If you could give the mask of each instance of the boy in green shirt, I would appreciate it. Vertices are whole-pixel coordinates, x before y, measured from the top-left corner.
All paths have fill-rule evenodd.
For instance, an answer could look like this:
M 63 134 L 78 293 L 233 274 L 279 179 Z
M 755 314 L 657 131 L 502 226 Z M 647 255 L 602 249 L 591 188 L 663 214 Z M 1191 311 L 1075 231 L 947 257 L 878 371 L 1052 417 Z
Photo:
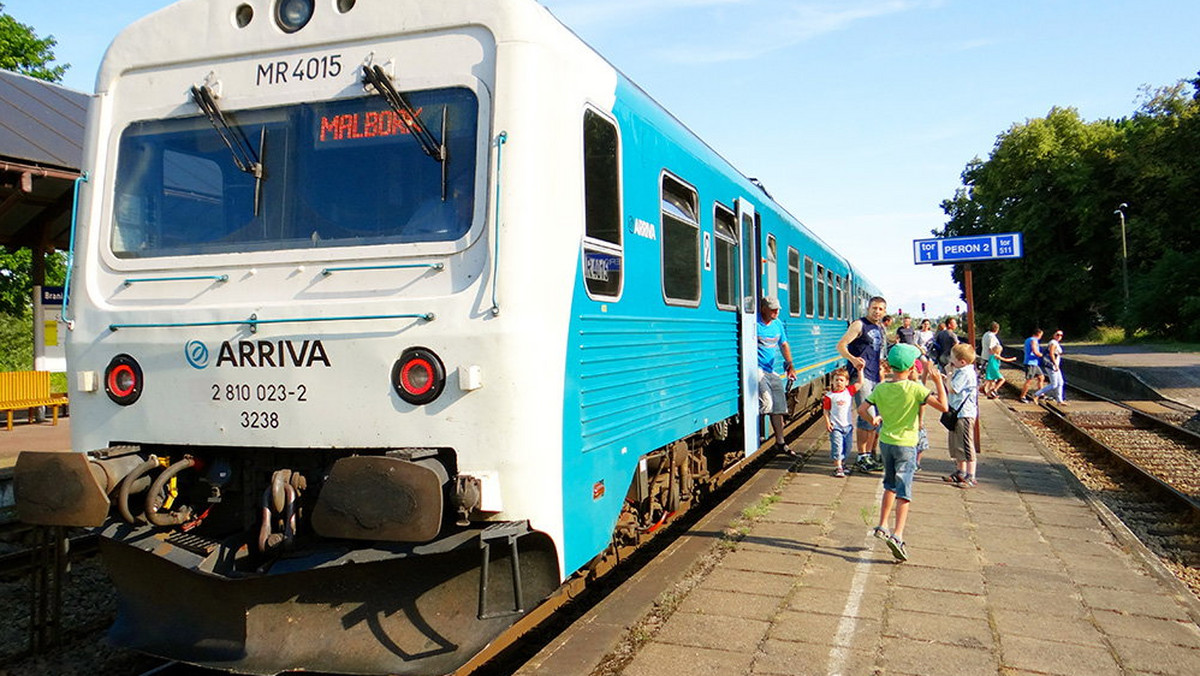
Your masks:
M 941 412 L 949 410 L 942 374 L 935 368 L 928 370 L 936 388 L 936 396 L 919 382 L 909 379 L 910 372 L 921 353 L 914 345 L 900 344 L 891 348 L 886 359 L 892 371 L 887 381 L 877 386 L 858 409 L 858 415 L 873 425 L 882 425 L 879 436 L 881 453 L 884 466 L 883 484 L 884 492 L 881 504 L 879 524 L 874 528 L 874 536 L 885 540 L 896 559 L 903 561 L 908 559 L 902 533 L 907 519 L 915 468 L 921 407 L 927 404 Z M 894 506 L 896 514 L 894 529 L 890 534 L 885 525 Z M 872 404 L 878 412 L 877 417 L 870 414 Z

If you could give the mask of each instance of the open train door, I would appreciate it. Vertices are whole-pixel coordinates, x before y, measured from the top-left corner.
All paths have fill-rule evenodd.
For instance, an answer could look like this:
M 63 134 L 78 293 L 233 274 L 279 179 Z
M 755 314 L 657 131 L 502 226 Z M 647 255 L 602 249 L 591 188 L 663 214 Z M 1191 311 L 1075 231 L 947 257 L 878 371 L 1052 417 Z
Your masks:
M 758 230 L 754 206 L 743 197 L 736 200 L 740 240 L 740 290 L 741 306 L 739 314 L 739 327 L 741 394 L 740 410 L 743 422 L 743 447 L 746 455 L 754 454 L 758 447 L 759 431 L 757 365 L 757 300 L 761 294 L 757 284 L 761 277 L 759 273 Z

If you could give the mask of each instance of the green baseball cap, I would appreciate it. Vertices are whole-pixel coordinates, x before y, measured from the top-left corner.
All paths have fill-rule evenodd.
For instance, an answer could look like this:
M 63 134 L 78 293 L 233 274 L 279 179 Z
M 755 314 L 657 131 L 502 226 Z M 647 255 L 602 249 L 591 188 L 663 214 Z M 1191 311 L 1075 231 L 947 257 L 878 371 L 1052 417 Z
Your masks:
M 920 350 L 915 346 L 910 344 L 902 343 L 894 346 L 889 350 L 887 360 L 889 365 L 894 369 L 898 371 L 904 371 L 910 369 L 921 354 Z

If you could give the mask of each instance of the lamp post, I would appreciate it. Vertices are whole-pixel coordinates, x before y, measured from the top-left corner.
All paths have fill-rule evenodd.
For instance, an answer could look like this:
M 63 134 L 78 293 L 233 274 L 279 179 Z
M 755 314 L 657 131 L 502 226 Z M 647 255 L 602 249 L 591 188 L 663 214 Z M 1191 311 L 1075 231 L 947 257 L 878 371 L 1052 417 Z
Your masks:
M 1124 209 L 1128 208 L 1128 203 L 1121 203 L 1114 213 L 1119 216 L 1121 227 L 1122 251 L 1122 261 L 1124 296 L 1124 305 L 1125 313 L 1128 314 L 1129 308 L 1129 291 L 1127 261 L 1126 226 Z

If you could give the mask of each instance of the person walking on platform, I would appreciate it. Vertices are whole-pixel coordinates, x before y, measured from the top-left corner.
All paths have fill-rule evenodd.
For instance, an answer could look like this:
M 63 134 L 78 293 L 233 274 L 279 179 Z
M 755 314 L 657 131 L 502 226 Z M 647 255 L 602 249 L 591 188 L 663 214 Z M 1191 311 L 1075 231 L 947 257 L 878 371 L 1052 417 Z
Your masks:
M 974 442 L 974 423 L 978 413 L 978 382 L 974 364 L 977 356 L 973 347 L 969 344 L 961 343 L 952 348 L 949 375 L 948 393 L 950 410 L 957 413 L 954 429 L 949 431 L 948 445 L 951 457 L 956 463 L 958 469 L 942 479 L 963 488 L 975 487 L 976 453 Z
M 786 389 L 780 373 L 776 372 L 775 366 L 780 356 L 789 383 L 796 378 L 791 352 L 783 322 L 778 320 L 780 305 L 777 299 L 770 297 L 760 299 L 757 329 L 757 358 L 759 370 L 759 409 L 761 415 L 769 415 L 776 440 L 775 446 L 777 451 L 788 452 L 784 437 L 784 415 L 787 411 Z
M 857 409 L 859 417 L 880 428 L 880 444 L 884 467 L 883 484 L 884 493 L 881 501 L 879 522 L 873 531 L 874 536 L 884 540 L 897 560 L 905 561 L 908 557 L 903 537 L 912 496 L 921 406 L 927 405 L 941 412 L 948 411 L 948 403 L 942 375 L 934 369 L 930 369 L 936 388 L 936 395 L 920 383 L 909 378 L 910 372 L 921 351 L 914 346 L 901 344 L 894 347 L 889 353 L 888 363 L 892 370 L 888 381 L 877 386 Z M 894 529 L 889 532 L 886 526 L 894 509 L 895 513 Z M 878 413 L 872 414 L 872 405 Z
M 856 395 L 856 409 L 882 380 L 881 364 L 884 354 L 886 339 L 881 322 L 886 312 L 886 300 L 881 297 L 874 297 L 869 300 L 867 315 L 852 322 L 837 344 L 838 353 L 849 362 L 848 374 L 850 382 L 859 382 L 859 373 L 862 373 L 861 384 Z M 879 468 L 878 463 L 872 456 L 871 451 L 879 430 L 878 426 L 869 425 L 865 419 L 858 419 L 855 443 L 858 455 L 855 465 L 860 471 L 871 471 Z
M 897 340 L 898 343 L 917 345 L 917 332 L 912 326 L 912 318 L 909 316 L 905 316 L 902 321 L 902 325 L 896 330 Z
M 1044 373 L 1041 367 L 1042 354 L 1040 347 L 1040 340 L 1043 335 L 1043 330 L 1039 327 L 1034 329 L 1030 336 L 1024 340 L 1024 355 L 1023 364 L 1025 368 L 1025 381 L 1023 385 L 1019 401 L 1023 403 L 1031 403 L 1027 395 L 1032 385 L 1035 392 L 1044 385 Z
M 1062 330 L 1057 330 L 1048 344 L 1042 363 L 1042 369 L 1046 376 L 1048 382 L 1045 386 L 1037 390 L 1033 395 L 1034 402 L 1039 400 L 1050 393 L 1059 404 L 1064 403 L 1064 396 L 1063 389 L 1064 383 L 1061 368 L 1061 358 L 1062 352 L 1061 341 L 1063 334 Z
M 822 407 L 827 430 L 829 434 L 831 458 L 835 464 L 834 476 L 840 478 L 846 477 L 844 462 L 851 452 L 854 426 L 854 397 L 861 383 L 862 372 L 859 373 L 860 380 L 853 385 L 849 384 L 849 375 L 843 367 L 834 371 L 832 375 L 832 389 L 822 397 Z
M 1016 357 L 1006 358 L 1002 356 L 1003 352 L 1003 346 L 998 336 L 1001 326 L 994 321 L 990 326 L 990 330 L 983 335 L 981 342 L 982 353 L 985 360 L 985 370 L 984 383 L 981 389 L 987 398 L 994 399 L 998 397 L 998 392 L 1005 381 L 1000 369 L 1001 362 L 1016 362 Z
M 940 331 L 934 338 L 937 345 L 938 359 L 938 364 L 945 374 L 946 369 L 950 362 L 952 348 L 960 342 L 957 332 L 957 319 L 951 316 L 945 323 L 945 328 Z

